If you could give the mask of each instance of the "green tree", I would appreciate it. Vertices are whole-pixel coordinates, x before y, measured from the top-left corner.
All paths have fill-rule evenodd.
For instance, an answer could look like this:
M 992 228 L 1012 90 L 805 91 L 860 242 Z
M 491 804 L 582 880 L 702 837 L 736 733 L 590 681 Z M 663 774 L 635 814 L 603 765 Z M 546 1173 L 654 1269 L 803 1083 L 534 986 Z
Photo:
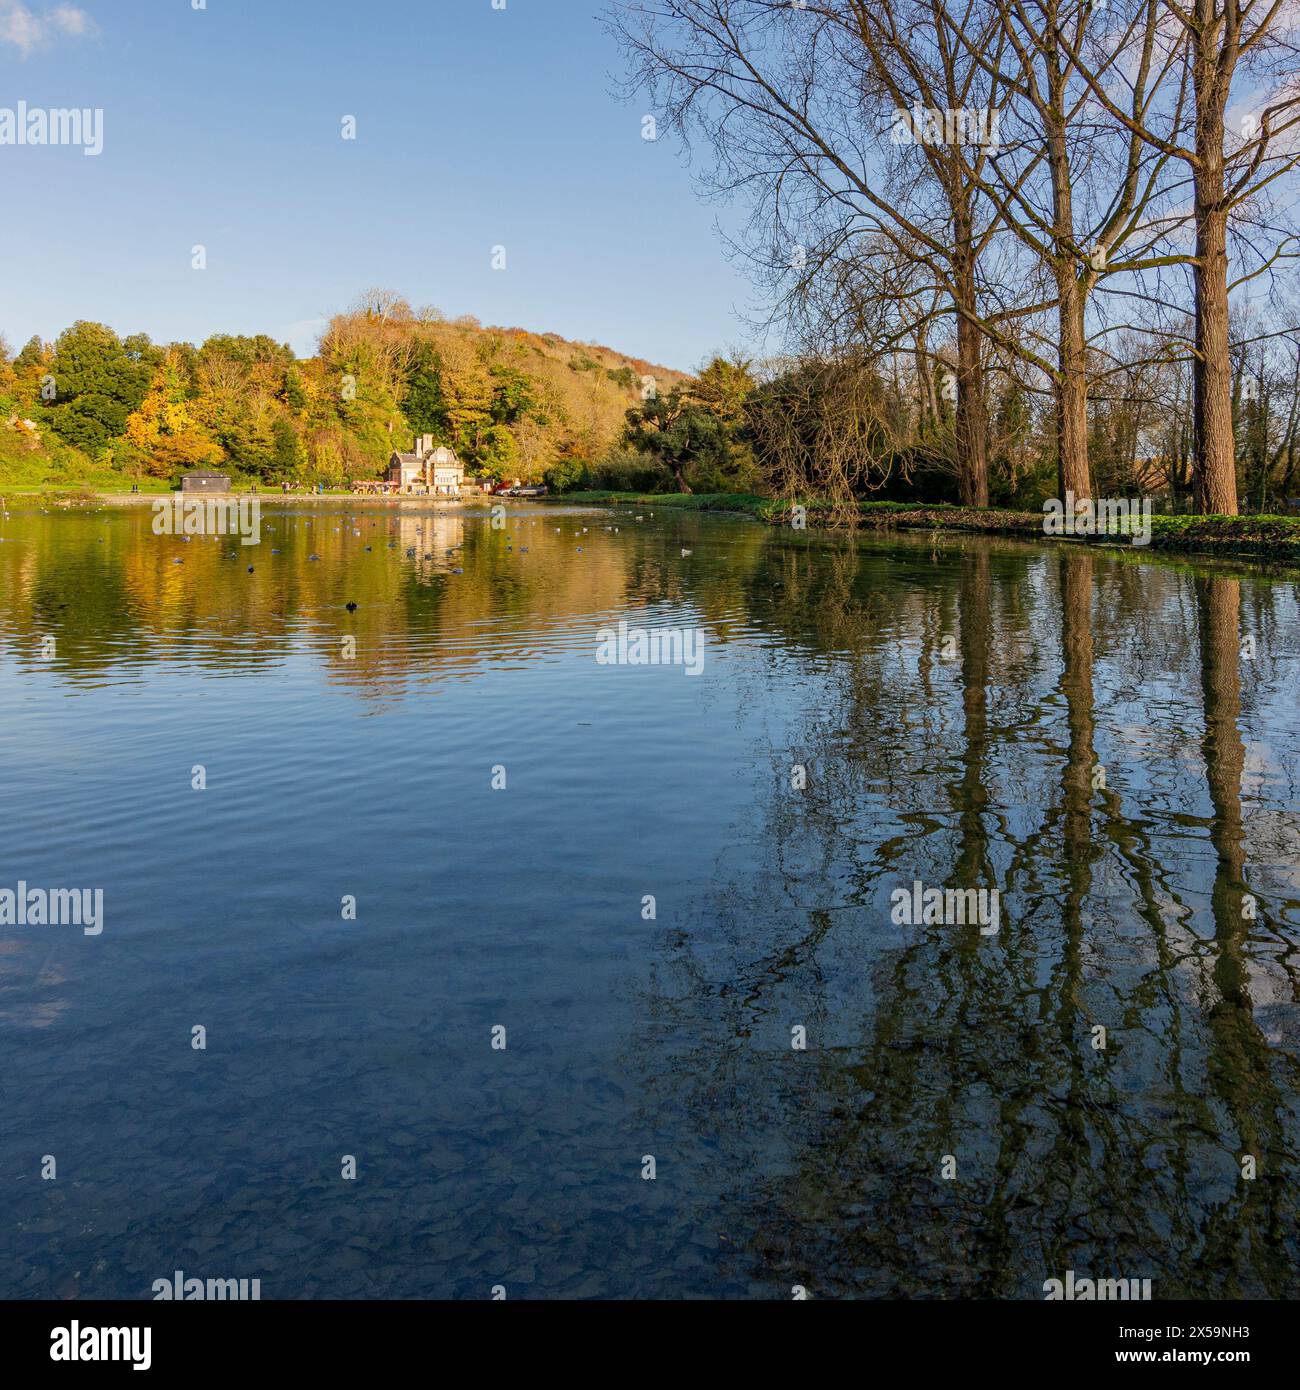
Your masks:
M 27 371 L 38 366 L 44 366 L 49 359 L 46 348 L 39 336 L 33 336 L 15 358 L 13 364 L 15 371 L 20 372 Z
M 429 433 L 445 439 L 450 436 L 448 405 L 443 384 L 441 361 L 435 348 L 430 343 L 421 343 L 413 353 L 402 404 L 403 413 L 413 433 L 417 436 Z
M 575 457 L 563 457 L 555 460 L 544 472 L 544 481 L 551 492 L 562 493 L 570 491 L 582 484 L 586 474 L 585 461 Z
M 491 425 L 480 433 L 473 460 L 480 475 L 501 479 L 516 475 L 519 465 L 519 450 L 514 434 L 505 425 Z
M 725 358 L 716 355 L 699 374 L 692 389 L 692 396 L 733 428 L 738 427 L 743 420 L 746 402 L 756 386 L 749 360 L 737 357 Z
M 491 413 L 493 422 L 513 426 L 527 415 L 534 415 L 539 411 L 534 385 L 530 378 L 516 368 L 498 365 L 492 368 L 490 374 L 493 379 Z
M 272 430 L 271 462 L 267 472 L 268 480 L 277 483 L 290 482 L 301 476 L 306 464 L 306 452 L 290 420 L 282 418 L 275 421 Z
M 283 397 L 287 406 L 294 412 L 302 412 L 308 407 L 308 399 L 303 382 L 302 373 L 295 362 L 286 368 L 284 380 Z
M 147 338 L 137 336 L 129 349 L 112 330 L 102 324 L 80 321 L 59 336 L 49 371 L 53 399 L 44 396 L 47 421 L 62 440 L 96 456 L 114 439 L 123 436 L 128 417 L 141 406 L 152 381 L 158 356 Z
M 693 492 L 686 474 L 706 468 L 713 472 L 725 471 L 729 458 L 730 443 L 725 421 L 706 407 L 690 399 L 679 386 L 668 393 L 656 396 L 627 412 L 626 442 L 633 449 L 657 459 L 673 474 L 679 493 Z

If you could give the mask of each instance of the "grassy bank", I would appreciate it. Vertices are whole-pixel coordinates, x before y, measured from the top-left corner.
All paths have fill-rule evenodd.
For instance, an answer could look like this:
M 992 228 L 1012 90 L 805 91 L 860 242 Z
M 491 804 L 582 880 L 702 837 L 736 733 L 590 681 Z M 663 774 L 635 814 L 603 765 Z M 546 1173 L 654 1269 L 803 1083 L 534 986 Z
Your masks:
M 88 488 L 98 491 L 129 491 L 132 479 L 108 467 L 96 464 L 81 451 L 57 442 L 37 449 L 13 431 L 4 429 L 0 420 L 0 496 L 38 495 L 49 492 L 72 493 Z
M 1213 554 L 1239 554 L 1300 564 L 1300 518 L 1284 516 L 1157 516 L 1152 516 L 1150 549 Z M 1043 514 L 994 508 L 967 508 L 945 504 L 926 505 L 902 502 L 863 501 L 858 504 L 858 525 L 871 530 L 905 529 L 938 532 L 979 532 L 1046 540 Z M 767 524 L 787 524 L 791 517 L 791 503 L 747 494 L 654 495 L 608 492 L 570 493 L 554 501 L 639 507 L 648 510 L 712 511 L 746 514 Z M 829 503 L 813 499 L 805 502 L 808 525 L 816 527 L 843 523 Z M 1130 541 L 1121 537 L 1096 537 L 1092 543 L 1130 546 Z

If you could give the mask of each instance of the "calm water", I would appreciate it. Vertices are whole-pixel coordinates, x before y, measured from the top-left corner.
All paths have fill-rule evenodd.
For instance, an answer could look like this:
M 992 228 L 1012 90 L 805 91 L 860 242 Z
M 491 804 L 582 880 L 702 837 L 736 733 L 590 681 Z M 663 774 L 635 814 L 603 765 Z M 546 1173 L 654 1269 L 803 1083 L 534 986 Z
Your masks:
M 973 540 L 859 540 L 773 531 L 739 520 L 515 508 L 503 532 L 474 509 L 395 513 L 336 504 L 265 511 L 261 546 L 154 537 L 147 510 L 43 514 L 11 502 L 0 548 L 0 887 L 103 887 L 105 928 L 0 927 L 0 1294 L 11 1297 L 143 1297 L 170 1275 L 262 1279 L 263 1297 L 551 1297 L 780 1297 L 802 1283 L 816 1296 L 1039 1297 L 1048 1277 L 1152 1277 L 1156 1296 L 1296 1297 L 1300 1049 L 1300 718 L 1296 578 L 1117 554 Z M 618 623 L 705 632 L 704 672 L 598 664 L 598 631 Z M 916 882 L 999 889 L 1001 929 L 892 921 L 891 892 Z

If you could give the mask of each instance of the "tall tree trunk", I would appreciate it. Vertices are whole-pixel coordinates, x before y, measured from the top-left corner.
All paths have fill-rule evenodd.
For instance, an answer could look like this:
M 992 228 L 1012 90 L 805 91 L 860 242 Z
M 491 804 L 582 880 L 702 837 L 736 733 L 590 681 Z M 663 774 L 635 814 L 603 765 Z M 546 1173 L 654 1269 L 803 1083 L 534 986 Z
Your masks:
M 1088 395 L 1084 322 L 1084 293 L 1072 264 L 1066 263 L 1057 273 L 1060 301 L 1058 312 L 1059 342 L 1058 358 L 1060 375 L 1056 384 L 1057 406 L 1058 476 L 1061 500 L 1072 492 L 1076 501 L 1092 498 L 1092 484 L 1088 448 Z
M 961 495 L 963 506 L 987 507 L 989 500 L 987 449 L 987 410 L 984 391 L 984 375 L 981 357 L 982 344 L 980 329 L 961 318 L 958 328 L 958 390 L 956 429 L 958 456 L 961 463 Z
M 1233 64 L 1221 65 L 1221 26 L 1213 23 L 1213 0 L 1198 0 L 1197 15 L 1206 22 L 1197 40 L 1193 66 L 1193 83 L 1196 101 L 1196 164 L 1194 181 L 1196 232 L 1195 298 L 1196 302 L 1196 353 L 1193 366 L 1196 453 L 1193 503 L 1200 514 L 1238 515 L 1232 407 L 1232 376 L 1229 347 L 1229 316 L 1226 195 L 1224 161 L 1224 117 Z
M 934 377 L 925 330 L 923 325 L 915 331 L 914 359 L 916 378 L 919 384 L 920 393 L 918 434 L 925 436 L 935 427 L 940 415 Z
M 1202 204 L 1201 178 L 1197 178 L 1196 357 L 1194 361 L 1196 458 L 1194 481 L 1194 505 L 1203 514 L 1238 515 L 1238 505 L 1232 403 L 1232 376 L 1229 352 L 1229 306 L 1227 282 L 1226 216 L 1216 209 Z M 1222 164 L 1220 155 L 1218 181 L 1222 189 Z
M 1058 379 L 1056 383 L 1058 463 L 1058 484 L 1062 501 L 1072 492 L 1077 501 L 1091 498 L 1092 492 L 1088 452 L 1086 345 L 1084 325 L 1085 285 L 1081 283 L 1074 255 L 1073 176 L 1066 133 L 1065 84 L 1059 69 L 1059 54 L 1052 53 L 1053 71 L 1051 76 L 1050 115 L 1045 114 L 1048 161 L 1052 179 L 1055 276 L 1058 293 Z
M 987 507 L 989 499 L 987 448 L 987 415 L 982 358 L 983 338 L 979 327 L 959 310 L 964 306 L 973 314 L 976 309 L 976 291 L 973 261 L 961 264 L 955 277 L 958 300 L 957 332 L 958 346 L 957 395 L 955 427 L 961 501 L 964 506 Z

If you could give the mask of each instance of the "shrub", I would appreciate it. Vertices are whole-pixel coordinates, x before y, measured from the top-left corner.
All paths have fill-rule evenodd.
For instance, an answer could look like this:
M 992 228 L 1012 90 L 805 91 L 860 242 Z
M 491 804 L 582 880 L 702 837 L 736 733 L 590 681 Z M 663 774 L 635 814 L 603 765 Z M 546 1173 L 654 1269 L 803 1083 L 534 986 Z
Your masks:
M 559 458 L 545 470 L 544 480 L 548 488 L 554 493 L 564 493 L 573 490 L 581 485 L 587 477 L 588 467 L 584 460 L 577 458 Z
M 676 491 L 674 480 L 670 471 L 649 454 L 627 449 L 614 449 L 588 471 L 585 486 L 597 490 L 640 492 Z

